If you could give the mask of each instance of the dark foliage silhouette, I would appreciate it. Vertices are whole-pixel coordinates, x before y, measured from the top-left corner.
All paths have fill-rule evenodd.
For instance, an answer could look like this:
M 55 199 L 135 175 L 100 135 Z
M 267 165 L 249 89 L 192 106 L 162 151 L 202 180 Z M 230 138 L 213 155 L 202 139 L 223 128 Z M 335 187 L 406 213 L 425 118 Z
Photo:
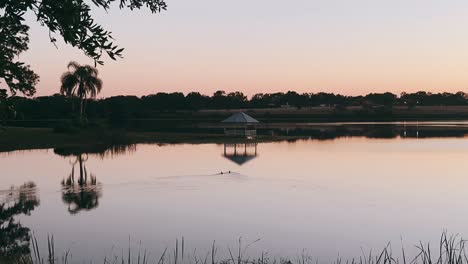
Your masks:
M 81 65 L 76 62 L 70 62 L 68 65 L 68 71 L 63 74 L 61 78 L 61 86 L 60 90 L 61 94 L 66 96 L 70 98 L 77 97 L 80 101 L 79 116 L 81 122 L 83 119 L 85 108 L 85 100 L 88 98 L 94 99 L 101 90 L 103 85 L 102 79 L 98 78 L 98 70 L 92 66 L 86 65 Z
M 61 1 L 45 0 L 31 0 L 25 1 L 8 0 L 0 2 L 0 78 L 6 82 L 12 94 L 19 93 L 29 96 L 35 94 L 35 86 L 39 80 L 39 76 L 32 71 L 24 62 L 17 61 L 18 55 L 28 49 L 29 39 L 29 27 L 26 23 L 24 18 L 27 13 L 33 14 L 38 22 L 49 29 L 50 41 L 55 44 L 59 35 L 64 42 L 83 51 L 88 56 L 94 59 L 97 64 L 103 64 L 101 58 L 103 54 L 107 54 L 112 60 L 122 56 L 123 48 L 120 48 L 113 43 L 113 37 L 110 31 L 106 30 L 100 25 L 95 22 L 91 14 L 91 8 L 93 7 L 110 11 L 113 4 L 117 4 L 120 9 L 127 8 L 132 10 L 147 7 L 153 14 L 166 9 L 166 3 L 162 0 L 92 0 L 90 5 L 85 1 L 77 1 L 65 0 Z
M 8 190 L 0 191 L 0 262 L 21 259 L 30 254 L 30 229 L 22 225 L 15 217 L 16 217 L 22 214 L 28 215 L 40 204 L 36 194 L 36 186 L 33 182 L 29 182 L 19 187 L 13 187 Z
M 468 95 L 462 92 L 454 93 L 441 93 L 433 94 L 425 92 L 409 93 L 404 93 L 399 96 L 389 93 L 378 94 L 374 93 L 363 96 L 345 96 L 337 94 L 319 93 L 307 93 L 299 94 L 294 92 L 282 93 L 256 94 L 249 99 L 240 92 L 226 94 L 224 91 L 219 91 L 210 96 L 203 95 L 197 92 L 191 92 L 185 96 L 181 93 L 158 93 L 141 97 L 131 96 L 116 96 L 95 100 L 88 97 L 83 100 L 86 104 L 87 116 L 91 118 L 103 118 L 109 120 L 112 124 L 121 125 L 129 119 L 156 118 L 162 113 L 171 113 L 179 110 L 190 111 L 197 111 L 203 109 L 246 109 L 293 107 L 293 108 L 316 107 L 327 107 L 333 109 L 338 114 L 345 111 L 347 107 L 358 106 L 362 107 L 360 115 L 364 116 L 369 113 L 386 114 L 391 114 L 391 106 L 411 107 L 415 105 L 426 106 L 468 106 Z M 76 97 L 70 98 L 64 95 L 57 94 L 52 96 L 44 96 L 35 98 L 13 97 L 9 100 L 16 110 L 16 116 L 9 118 L 13 120 L 34 119 L 72 118 L 74 114 L 70 106 L 72 102 L 78 106 L 80 99 Z M 63 93 L 69 95 L 68 91 Z
M 106 158 L 111 158 L 120 155 L 122 155 L 136 151 L 136 145 L 123 142 L 118 142 L 118 144 L 108 145 L 90 145 L 73 147 L 57 148 L 54 149 L 54 153 L 60 156 L 65 157 L 71 157 L 75 159 L 70 163 L 75 166 L 79 161 L 78 157 L 83 155 L 82 165 L 86 162 L 89 156 L 96 156 L 103 159 Z
M 9 100 L 8 101 L 6 90 L 1 90 L 0 88 L 0 133 L 2 128 L 4 120 L 8 118 L 8 115 L 12 109 L 11 110 L 11 106 Z

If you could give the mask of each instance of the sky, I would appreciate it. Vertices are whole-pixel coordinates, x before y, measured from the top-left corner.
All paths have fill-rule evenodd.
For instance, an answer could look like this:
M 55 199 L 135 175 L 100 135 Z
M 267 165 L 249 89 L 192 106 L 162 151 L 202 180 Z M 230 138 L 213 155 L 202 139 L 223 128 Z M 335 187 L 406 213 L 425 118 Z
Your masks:
M 210 95 L 217 90 L 240 91 L 250 96 L 256 93 L 263 93 L 293 90 L 299 92 L 329 92 L 352 95 L 389 91 L 395 93 L 420 91 L 447 92 L 468 91 L 468 1 L 464 0 L 233 0 L 166 0 L 169 9 L 160 14 L 151 14 L 149 10 L 131 11 L 114 8 L 108 13 L 101 10 L 92 10 L 96 21 L 112 32 L 119 46 L 124 47 L 124 59 L 114 61 L 105 57 L 105 65 L 98 68 L 105 85 L 100 97 L 125 94 L 138 96 L 160 92 L 187 92 L 195 91 Z M 30 33 L 30 50 L 20 56 L 42 77 L 37 89 L 37 95 L 49 95 L 59 91 L 61 74 L 66 71 L 66 66 L 71 59 L 85 65 L 94 63 L 80 51 L 59 41 L 57 50 L 49 41 L 47 29 L 41 26 L 29 15 Z

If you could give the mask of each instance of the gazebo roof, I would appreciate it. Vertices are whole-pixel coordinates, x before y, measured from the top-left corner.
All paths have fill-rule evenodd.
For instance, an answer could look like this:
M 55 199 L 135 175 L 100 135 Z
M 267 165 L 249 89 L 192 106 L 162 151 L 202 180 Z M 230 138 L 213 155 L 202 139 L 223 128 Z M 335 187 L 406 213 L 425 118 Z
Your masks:
M 246 114 L 242 112 L 237 112 L 239 113 L 236 113 L 226 119 L 221 122 L 223 123 L 259 123 L 259 121 Z

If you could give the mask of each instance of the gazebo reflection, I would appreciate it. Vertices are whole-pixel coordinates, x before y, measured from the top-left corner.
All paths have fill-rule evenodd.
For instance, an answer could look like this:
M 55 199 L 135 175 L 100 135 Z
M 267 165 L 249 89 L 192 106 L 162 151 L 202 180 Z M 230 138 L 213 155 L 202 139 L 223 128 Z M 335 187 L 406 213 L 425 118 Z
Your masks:
M 244 165 L 247 162 L 256 158 L 258 154 L 257 153 L 257 147 L 258 143 L 256 142 L 244 142 L 242 143 L 225 143 L 224 145 L 224 149 L 223 156 L 228 159 L 240 166 Z

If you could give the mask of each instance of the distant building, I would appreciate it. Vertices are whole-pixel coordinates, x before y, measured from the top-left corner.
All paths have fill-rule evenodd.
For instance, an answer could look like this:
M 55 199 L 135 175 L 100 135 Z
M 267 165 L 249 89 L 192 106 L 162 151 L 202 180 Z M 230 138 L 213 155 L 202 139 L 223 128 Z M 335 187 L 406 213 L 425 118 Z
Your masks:
M 229 117 L 221 122 L 224 126 L 224 131 L 226 135 L 241 136 L 245 136 L 251 138 L 256 137 L 257 133 L 256 132 L 256 126 L 259 122 L 259 121 L 246 114 L 242 112 L 238 112 Z

